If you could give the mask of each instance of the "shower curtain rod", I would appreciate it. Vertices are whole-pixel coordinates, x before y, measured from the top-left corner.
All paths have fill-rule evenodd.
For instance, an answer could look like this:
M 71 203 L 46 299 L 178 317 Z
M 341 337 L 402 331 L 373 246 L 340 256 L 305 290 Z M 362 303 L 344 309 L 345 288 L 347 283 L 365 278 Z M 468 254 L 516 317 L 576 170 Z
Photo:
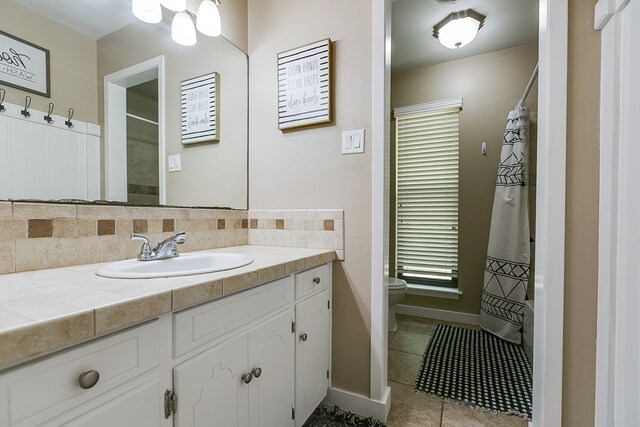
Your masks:
M 529 93 L 538 75 L 538 68 L 539 64 L 536 64 L 536 66 L 530 79 L 522 97 L 520 101 L 519 100 L 519 105 L 523 107 L 525 103 Z

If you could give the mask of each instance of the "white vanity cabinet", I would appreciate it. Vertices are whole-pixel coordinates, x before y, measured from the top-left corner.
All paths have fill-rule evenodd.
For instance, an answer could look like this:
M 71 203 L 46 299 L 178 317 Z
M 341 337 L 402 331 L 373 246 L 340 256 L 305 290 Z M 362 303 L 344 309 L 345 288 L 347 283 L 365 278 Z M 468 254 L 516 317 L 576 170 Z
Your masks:
M 83 427 L 198 427 L 205 426 L 242 427 L 300 427 L 326 395 L 330 383 L 331 267 L 329 263 L 178 312 L 165 314 L 155 320 L 40 359 L 0 373 L 0 427 L 66 426 Z

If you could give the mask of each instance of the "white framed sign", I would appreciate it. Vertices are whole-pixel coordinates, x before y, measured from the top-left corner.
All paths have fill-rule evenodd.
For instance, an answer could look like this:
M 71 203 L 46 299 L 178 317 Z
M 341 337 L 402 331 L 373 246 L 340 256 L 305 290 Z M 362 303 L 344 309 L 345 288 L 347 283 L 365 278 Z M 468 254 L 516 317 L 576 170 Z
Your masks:
M 290 130 L 325 124 L 333 123 L 332 76 L 332 43 L 330 39 L 325 39 L 320 41 L 278 54 L 278 121 L 279 129 L 284 132 Z
M 219 85 L 219 74 L 215 72 L 202 76 L 186 80 L 181 83 L 182 141 L 184 145 L 207 142 L 219 141 L 218 126 L 218 111 L 217 104 Z
M 5 85 L 46 97 L 50 97 L 50 69 L 49 65 L 50 51 L 4 32 L 0 30 L 0 85 Z

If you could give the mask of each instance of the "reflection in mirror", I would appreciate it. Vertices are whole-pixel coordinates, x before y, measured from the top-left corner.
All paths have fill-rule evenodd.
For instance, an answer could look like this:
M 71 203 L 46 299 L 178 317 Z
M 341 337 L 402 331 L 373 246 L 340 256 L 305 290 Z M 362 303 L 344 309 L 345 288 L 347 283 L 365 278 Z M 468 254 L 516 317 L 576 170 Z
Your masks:
M 197 45 L 189 47 L 179 45 L 170 38 L 173 13 L 163 9 L 163 22 L 154 25 L 141 22 L 132 15 L 130 0 L 99 2 L 84 0 L 3 0 L 0 28 L 5 33 L 50 51 L 50 98 L 28 92 L 28 87 L 14 87 L 0 72 L 0 88 L 6 89 L 5 112 L 0 114 L 0 199 L 101 199 L 139 204 L 155 204 L 247 208 L 248 98 L 248 63 L 246 54 L 222 37 L 206 37 L 199 33 Z M 180 82 L 214 72 L 218 73 L 217 100 L 219 140 L 186 146 L 182 144 Z M 26 94 L 33 98 L 30 120 L 20 116 Z M 55 103 L 54 124 L 48 124 L 43 118 L 50 102 Z M 66 110 L 75 109 L 73 130 L 64 126 Z M 151 61 L 155 64 L 155 69 L 129 75 L 124 71 L 139 70 Z M 168 169 L 168 159 L 179 159 L 179 170 Z M 196 12 L 199 1 L 188 1 L 189 9 Z

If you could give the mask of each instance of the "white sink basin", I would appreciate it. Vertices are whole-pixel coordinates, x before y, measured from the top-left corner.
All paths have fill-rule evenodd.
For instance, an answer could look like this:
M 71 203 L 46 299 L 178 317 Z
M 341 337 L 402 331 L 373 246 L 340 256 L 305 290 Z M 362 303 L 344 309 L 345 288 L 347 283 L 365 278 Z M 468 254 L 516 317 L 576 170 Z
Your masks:
M 231 253 L 195 253 L 193 254 L 183 254 L 177 257 L 163 260 L 141 261 L 135 259 L 117 262 L 104 266 L 95 273 L 100 276 L 112 278 L 137 279 L 171 277 L 209 273 L 238 268 L 250 264 L 254 259 L 243 254 Z

